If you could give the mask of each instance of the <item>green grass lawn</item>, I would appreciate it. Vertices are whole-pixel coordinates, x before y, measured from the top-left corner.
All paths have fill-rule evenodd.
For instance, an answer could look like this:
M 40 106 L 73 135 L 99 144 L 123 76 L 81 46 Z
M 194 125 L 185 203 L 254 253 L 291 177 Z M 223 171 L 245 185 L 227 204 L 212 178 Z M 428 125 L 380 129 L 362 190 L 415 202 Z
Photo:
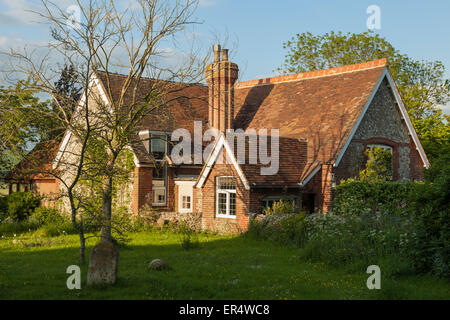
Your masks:
M 367 275 L 364 270 L 348 273 L 344 270 L 333 269 L 325 265 L 303 261 L 299 257 L 299 249 L 284 247 L 270 242 L 252 240 L 242 236 L 199 235 L 200 247 L 189 250 L 182 249 L 179 236 L 171 232 L 151 231 L 131 234 L 131 241 L 120 247 L 119 278 L 117 284 L 106 289 L 85 287 L 87 266 L 82 266 L 82 290 L 69 290 L 66 286 L 67 277 L 66 268 L 70 265 L 79 264 L 79 243 L 76 235 L 68 235 L 50 238 L 42 238 L 39 246 L 30 246 L 32 233 L 10 237 L 0 238 L 0 299 L 450 299 L 450 284 L 442 279 L 415 276 L 393 279 L 385 279 L 382 274 L 381 290 L 368 290 L 366 286 Z M 155 258 L 162 258 L 173 268 L 169 271 L 148 271 L 148 263 Z M 91 238 L 88 242 L 88 255 L 96 240 Z

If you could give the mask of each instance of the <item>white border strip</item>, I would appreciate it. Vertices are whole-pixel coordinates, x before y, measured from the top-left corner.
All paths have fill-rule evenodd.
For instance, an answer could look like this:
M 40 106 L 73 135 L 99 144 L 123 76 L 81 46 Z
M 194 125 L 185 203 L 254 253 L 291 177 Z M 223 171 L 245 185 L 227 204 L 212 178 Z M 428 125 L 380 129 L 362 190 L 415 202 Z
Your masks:
M 299 183 L 302 187 L 306 185 L 317 173 L 322 167 L 322 165 L 321 164 L 317 164 L 316 168 L 301 182 Z

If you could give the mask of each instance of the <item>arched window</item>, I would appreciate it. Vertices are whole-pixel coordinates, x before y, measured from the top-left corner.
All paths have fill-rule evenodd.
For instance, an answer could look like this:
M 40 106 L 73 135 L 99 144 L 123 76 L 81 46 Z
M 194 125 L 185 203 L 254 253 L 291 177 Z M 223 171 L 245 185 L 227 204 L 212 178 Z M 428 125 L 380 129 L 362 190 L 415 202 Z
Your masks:
M 383 144 L 369 144 L 366 148 L 364 153 L 366 157 L 365 167 L 360 173 L 360 180 L 377 181 L 389 181 L 393 180 L 393 149 L 391 146 Z

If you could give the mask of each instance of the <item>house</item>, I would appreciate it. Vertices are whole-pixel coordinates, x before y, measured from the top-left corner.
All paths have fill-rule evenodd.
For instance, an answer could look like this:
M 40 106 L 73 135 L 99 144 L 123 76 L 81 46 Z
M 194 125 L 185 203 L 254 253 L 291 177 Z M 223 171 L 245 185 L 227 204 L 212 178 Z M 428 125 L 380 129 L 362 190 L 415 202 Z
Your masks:
M 20 191 L 32 191 L 36 194 L 48 196 L 43 200 L 50 205 L 49 198 L 56 199 L 59 195 L 59 182 L 55 177 L 45 173 L 49 170 L 57 152 L 59 147 L 59 139 L 41 142 L 36 145 L 31 152 L 27 154 L 24 158 L 15 165 L 13 169 L 6 174 L 4 179 L 8 186 L 8 194 Z
M 238 65 L 228 60 L 228 51 L 214 45 L 214 61 L 206 69 L 207 86 L 199 84 L 182 87 L 159 116 L 149 116 L 140 124 L 132 150 L 136 161 L 132 182 L 127 188 L 129 195 L 123 203 L 129 203 L 134 214 L 146 204 L 164 211 L 187 214 L 202 213 L 202 228 L 216 230 L 246 230 L 251 213 L 257 213 L 277 200 L 284 199 L 308 211 L 320 210 L 326 212 L 332 209 L 333 187 L 343 179 L 356 176 L 365 166 L 365 150 L 370 147 L 379 146 L 391 151 L 393 179 L 403 181 L 422 179 L 422 171 L 429 163 L 384 59 L 330 69 L 242 82 L 238 82 Z M 191 149 L 194 159 L 199 153 L 201 161 L 176 162 L 171 152 L 174 148 L 169 142 L 173 133 L 180 128 L 194 137 Z M 96 72 L 93 84 L 106 104 L 116 95 L 124 76 L 112 73 L 107 82 L 104 73 Z M 61 143 L 52 166 L 57 166 L 71 140 L 69 131 Z M 214 129 L 216 133 L 213 143 L 206 145 L 205 141 L 196 139 L 210 129 Z M 139 93 L 145 96 L 146 88 L 152 85 L 152 79 L 140 79 Z M 228 132 L 241 132 L 244 139 L 238 147 L 236 136 L 229 139 Z

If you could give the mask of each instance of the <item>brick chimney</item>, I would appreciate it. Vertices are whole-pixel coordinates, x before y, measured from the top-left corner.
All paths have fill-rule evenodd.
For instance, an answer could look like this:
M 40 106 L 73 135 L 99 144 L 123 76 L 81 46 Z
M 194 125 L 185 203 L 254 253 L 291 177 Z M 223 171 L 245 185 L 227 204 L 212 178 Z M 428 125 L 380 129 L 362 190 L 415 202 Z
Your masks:
M 221 49 L 220 45 L 214 45 L 214 62 L 206 67 L 206 78 L 209 88 L 209 121 L 210 127 L 215 128 L 223 132 L 233 128 L 234 110 L 234 84 L 238 76 L 238 67 L 235 63 L 228 61 L 228 49 Z

